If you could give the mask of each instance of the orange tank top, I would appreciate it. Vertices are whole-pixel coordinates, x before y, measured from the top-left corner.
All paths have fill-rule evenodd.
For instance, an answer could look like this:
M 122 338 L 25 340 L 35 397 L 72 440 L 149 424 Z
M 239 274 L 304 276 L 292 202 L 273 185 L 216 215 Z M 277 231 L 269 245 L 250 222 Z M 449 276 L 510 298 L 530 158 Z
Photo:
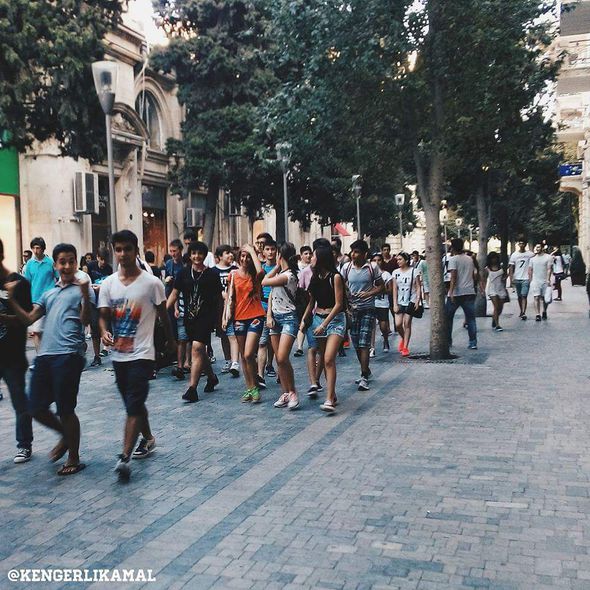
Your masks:
M 253 283 L 252 278 L 248 275 L 244 277 L 237 271 L 233 271 L 231 277 L 234 287 L 234 299 L 235 303 L 234 312 L 234 320 L 241 321 L 265 316 L 265 312 L 260 299 L 260 289 L 257 289 L 253 295 Z

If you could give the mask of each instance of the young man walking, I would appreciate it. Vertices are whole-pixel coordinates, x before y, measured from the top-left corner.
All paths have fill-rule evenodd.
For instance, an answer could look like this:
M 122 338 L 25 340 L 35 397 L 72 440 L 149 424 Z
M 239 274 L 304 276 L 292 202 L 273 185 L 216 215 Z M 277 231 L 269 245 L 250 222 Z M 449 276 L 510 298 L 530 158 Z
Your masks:
M 14 272 L 10 272 L 4 265 L 4 246 L 0 239 L 0 379 L 4 379 L 8 389 L 16 417 L 16 430 L 17 452 L 14 458 L 14 463 L 24 463 L 30 460 L 32 452 L 33 433 L 32 428 L 32 420 L 27 408 L 27 397 L 25 391 L 25 377 L 27 369 L 26 348 L 27 329 L 15 316 L 8 302 L 8 294 L 5 289 L 6 283 L 18 282 L 13 291 L 13 297 L 21 308 L 27 312 L 31 312 L 32 306 L 29 282 L 20 275 Z
M 547 253 L 543 251 L 541 244 L 537 244 L 534 249 L 534 255 L 530 258 L 528 271 L 530 284 L 530 290 L 534 298 L 536 313 L 536 321 L 547 320 L 547 310 L 548 304 L 546 300 L 546 293 L 547 289 L 551 290 L 551 278 L 553 266 L 553 257 Z
M 100 286 L 105 279 L 113 273 L 113 269 L 107 262 L 108 252 L 104 249 L 100 249 L 97 254 L 97 259 L 88 264 L 88 272 L 92 285 L 92 292 L 90 300 L 91 304 L 91 316 L 90 323 L 94 357 L 93 361 L 91 362 L 90 367 L 102 366 L 102 360 L 100 354 L 101 338 L 99 322 L 99 314 L 97 306 Z
M 134 459 L 142 459 L 150 455 L 155 448 L 156 442 L 151 430 L 145 403 L 149 392 L 149 381 L 153 373 L 155 364 L 154 327 L 157 315 L 163 326 L 168 348 L 173 352 L 176 348 L 166 307 L 163 283 L 152 274 L 142 270 L 135 264 L 139 253 L 137 236 L 129 230 L 123 230 L 112 235 L 112 244 L 118 271 L 106 279 L 102 284 L 99 296 L 100 324 L 103 344 L 112 348 L 111 356 L 117 385 L 125 405 L 127 415 L 124 432 L 123 450 L 114 469 L 122 480 L 128 480 L 131 472 L 130 461 L 132 451 Z M 140 432 L 142 437 L 134 452 L 133 450 Z
M 361 368 L 361 376 L 358 382 L 358 390 L 368 392 L 370 375 L 369 356 L 373 333 L 376 324 L 375 297 L 383 292 L 384 286 L 381 271 L 377 265 L 367 260 L 367 255 L 369 250 L 367 242 L 363 240 L 357 240 L 351 246 L 351 262 L 343 266 L 341 273 L 349 291 L 350 297 L 349 303 L 352 311 L 352 317 L 350 333 L 351 340 L 356 352 Z
M 463 309 L 469 337 L 468 349 L 477 350 L 477 331 L 475 315 L 475 286 L 477 278 L 477 272 L 472 257 L 464 252 L 464 241 L 458 237 L 451 241 L 451 255 L 448 259 L 448 269 L 450 280 L 446 308 L 448 327 L 449 343 L 452 343 L 452 333 L 454 316 L 459 306 Z
M 19 320 L 26 325 L 30 325 L 45 316 L 45 335 L 41 342 L 31 380 L 29 399 L 29 410 L 34 419 L 61 435 L 61 439 L 49 456 L 53 462 L 57 461 L 68 452 L 68 458 L 57 474 L 63 476 L 75 474 L 86 467 L 79 459 L 80 424 L 75 412 L 81 374 L 85 363 L 85 340 L 84 327 L 90 322 L 90 290 L 88 277 L 81 281 L 76 277 L 78 270 L 77 252 L 72 244 L 58 244 L 53 251 L 53 259 L 60 278 L 54 287 L 43 294 L 34 304 L 32 311 L 28 312 L 20 306 L 15 296 L 17 283 L 7 283 L 5 287 L 9 297 L 9 304 Z M 56 405 L 57 415 L 48 409 L 54 401 Z
M 259 387 L 266 388 L 265 374 L 271 378 L 276 378 L 277 374 L 273 366 L 274 353 L 269 341 L 270 328 L 265 324 L 264 328 L 260 338 L 258 352 L 258 375 Z M 265 238 L 265 243 L 263 251 L 265 261 L 262 265 L 265 275 L 270 273 L 276 267 L 277 249 L 277 245 L 274 240 Z M 268 307 L 271 287 L 265 286 L 262 289 L 262 305 L 266 314 Z
M 526 243 L 524 239 L 520 239 L 517 244 L 518 249 L 511 254 L 509 261 L 509 274 L 510 282 L 516 289 L 520 311 L 519 317 L 523 320 L 527 319 L 526 313 L 527 309 L 527 299 L 530 287 L 529 274 L 529 261 L 535 255 L 526 249 Z
M 204 265 L 208 252 L 208 246 L 202 242 L 196 241 L 189 244 L 189 252 L 191 265 L 183 269 L 176 278 L 171 294 L 167 301 L 167 306 L 170 310 L 174 306 L 181 292 L 184 303 L 184 326 L 188 340 L 192 342 L 192 356 L 190 386 L 181 398 L 188 402 L 198 402 L 197 388 L 202 372 L 208 377 L 204 392 L 212 392 L 219 381 L 212 369 L 206 349 L 211 346 L 211 336 L 216 324 L 218 307 L 222 289 L 218 273 Z

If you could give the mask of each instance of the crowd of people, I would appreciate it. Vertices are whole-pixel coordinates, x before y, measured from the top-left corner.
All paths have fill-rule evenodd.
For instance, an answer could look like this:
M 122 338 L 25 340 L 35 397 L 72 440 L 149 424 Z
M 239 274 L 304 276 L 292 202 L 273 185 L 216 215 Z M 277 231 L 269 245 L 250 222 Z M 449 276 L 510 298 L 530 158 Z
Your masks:
M 326 395 L 318 409 L 333 414 L 337 407 L 337 358 L 352 346 L 359 366 L 358 391 L 369 391 L 371 379 L 370 359 L 376 355 L 376 339 L 380 333 L 383 353 L 389 353 L 393 335 L 397 332 L 399 355 L 409 357 L 413 318 L 420 318 L 429 305 L 430 282 L 426 260 L 417 252 L 392 254 L 388 243 L 375 253 L 363 239 L 353 242 L 348 253 L 343 253 L 341 240 L 320 238 L 297 251 L 289 241 L 278 245 L 269 233 L 260 233 L 252 246 L 219 245 L 212 253 L 193 230 L 170 242 L 167 258 L 160 268 L 151 252 L 140 255 L 137 236 L 127 229 L 112 235 L 112 252 L 102 249 L 79 259 L 73 244 L 57 244 L 49 257 L 43 238 L 33 238 L 21 275 L 4 267 L 4 249 L 0 241 L 0 377 L 6 382 L 16 416 L 17 464 L 31 460 L 33 435 L 32 419 L 56 432 L 59 438 L 49 457 L 56 462 L 68 454 L 57 474 L 64 476 L 80 472 L 85 466 L 79 457 L 80 423 L 75 411 L 81 375 L 86 363 L 86 330 L 88 325 L 94 354 L 90 370 L 110 357 L 126 414 L 122 448 L 114 468 L 122 480 L 130 479 L 131 459 L 147 458 L 156 447 L 146 407 L 150 380 L 157 376 L 157 359 L 173 358 L 171 378 L 190 381 L 181 399 L 188 404 L 199 401 L 199 383 L 204 379 L 203 393 L 213 392 L 220 382 L 214 370 L 213 333 L 219 338 L 224 357 L 221 373 L 244 381 L 241 403 L 260 404 L 268 379 L 276 379 L 281 391 L 273 406 L 295 411 L 302 402 L 290 357 L 307 355 L 308 397 L 315 400 L 322 391 Z M 561 282 L 567 274 L 567 261 L 558 249 L 549 255 L 540 244 L 530 253 L 523 238 L 504 269 L 498 254 L 491 252 L 481 273 L 473 254 L 465 251 L 462 239 L 453 239 L 442 261 L 446 293 L 446 309 L 450 339 L 456 310 L 463 308 L 469 349 L 477 349 L 476 296 L 478 290 L 492 301 L 492 328 L 500 332 L 502 309 L 509 298 L 507 280 L 517 294 L 521 319 L 526 321 L 528 293 L 533 295 L 537 322 L 544 320 L 555 287 L 561 300 Z M 30 367 L 26 355 L 27 330 L 37 353 Z M 33 369 L 27 391 L 26 368 Z

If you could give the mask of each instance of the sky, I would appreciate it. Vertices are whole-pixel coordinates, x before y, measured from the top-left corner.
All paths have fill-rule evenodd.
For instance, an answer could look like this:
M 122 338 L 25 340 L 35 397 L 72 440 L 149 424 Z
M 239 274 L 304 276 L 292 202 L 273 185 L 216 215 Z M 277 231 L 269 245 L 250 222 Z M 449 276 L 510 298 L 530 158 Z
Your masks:
M 151 46 L 166 43 L 166 37 L 162 30 L 158 29 L 154 21 L 154 14 L 151 0 L 130 0 L 127 13 L 123 17 L 124 22 L 134 28 L 140 28 L 145 35 L 148 42 Z

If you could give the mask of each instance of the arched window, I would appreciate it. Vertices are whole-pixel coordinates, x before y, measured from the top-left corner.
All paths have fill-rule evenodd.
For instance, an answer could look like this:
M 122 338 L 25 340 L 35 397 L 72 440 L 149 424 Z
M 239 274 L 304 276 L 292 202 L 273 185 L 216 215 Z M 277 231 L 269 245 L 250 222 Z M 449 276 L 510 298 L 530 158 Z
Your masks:
M 147 92 L 140 92 L 136 101 L 136 111 L 144 122 L 147 128 L 149 136 L 149 144 L 152 148 L 161 150 L 165 147 L 159 110 L 155 99 L 151 93 Z

